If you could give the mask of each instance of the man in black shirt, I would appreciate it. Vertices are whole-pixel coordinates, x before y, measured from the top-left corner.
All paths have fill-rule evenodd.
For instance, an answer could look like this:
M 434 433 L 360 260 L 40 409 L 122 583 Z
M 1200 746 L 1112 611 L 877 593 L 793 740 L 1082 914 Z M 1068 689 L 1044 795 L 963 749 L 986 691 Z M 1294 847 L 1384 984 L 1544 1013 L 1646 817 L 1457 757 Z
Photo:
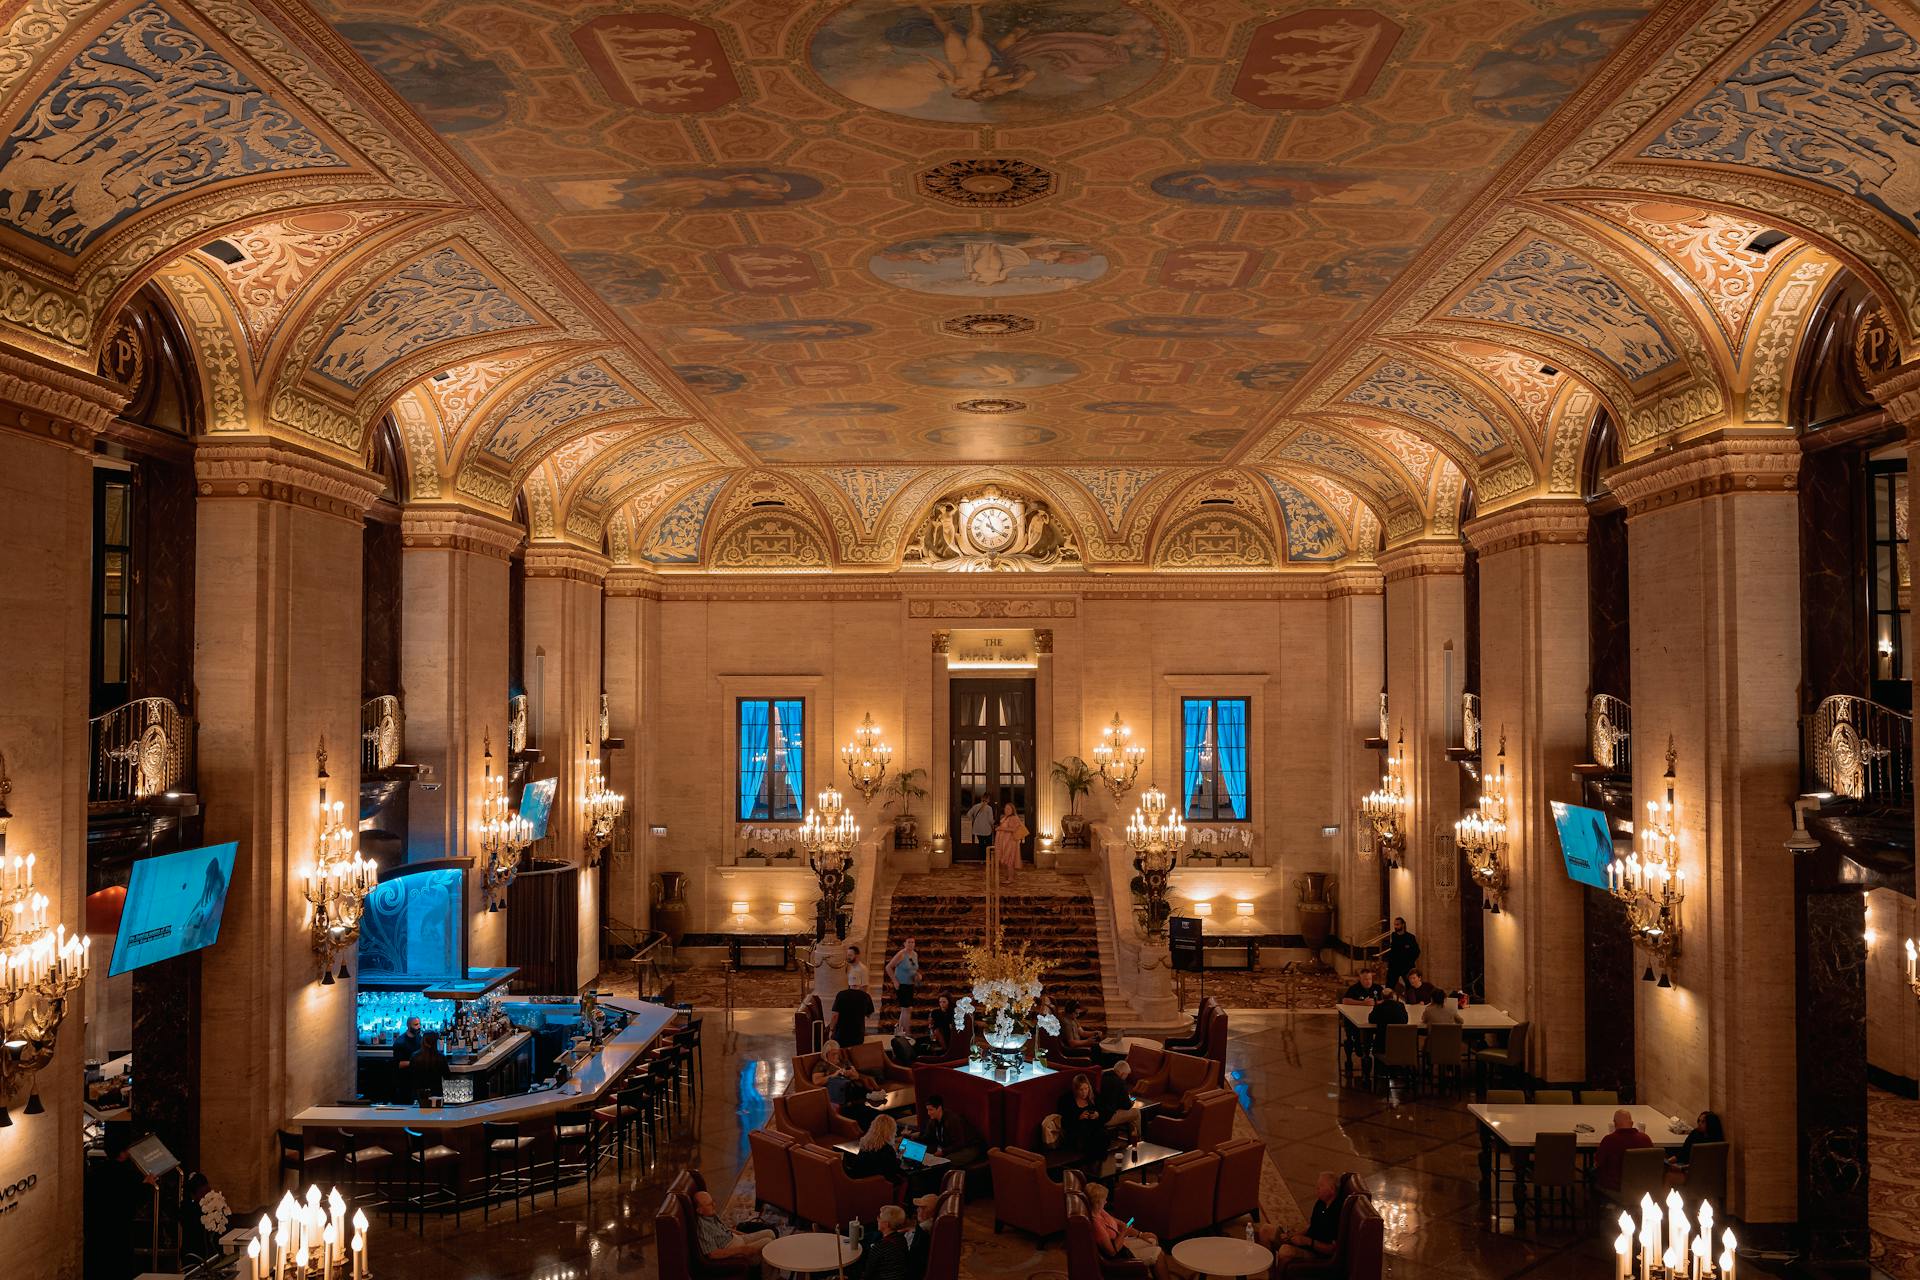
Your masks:
M 1339 1219 L 1344 1197 L 1339 1194 L 1339 1178 L 1334 1172 L 1323 1172 L 1318 1175 L 1315 1200 L 1311 1206 L 1309 1222 L 1305 1231 L 1287 1231 L 1276 1226 L 1258 1230 L 1260 1242 L 1275 1250 L 1277 1260 L 1283 1262 L 1300 1259 L 1324 1260 L 1333 1256 L 1336 1247 Z
M 1382 989 L 1376 978 L 1375 971 L 1370 967 L 1361 968 L 1355 980 L 1342 995 L 1342 1003 L 1354 1003 L 1373 1004 L 1379 999 Z
M 1140 1112 L 1134 1109 L 1129 1083 L 1131 1072 L 1130 1064 L 1123 1059 L 1102 1074 L 1097 1097 L 1104 1125 L 1110 1130 L 1125 1129 L 1134 1141 L 1139 1140 L 1141 1132 Z
M 1385 950 L 1386 974 L 1386 986 L 1398 987 L 1408 972 L 1414 968 L 1420 954 L 1420 948 L 1416 938 L 1408 931 L 1404 917 L 1395 917 Z
M 404 1102 L 412 1101 L 411 1069 L 413 1059 L 422 1048 L 423 1042 L 420 1018 L 413 1017 L 408 1020 L 406 1032 L 394 1039 L 393 1050 L 395 1066 L 394 1100 Z
M 874 1013 L 874 1003 L 864 987 L 851 985 L 835 996 L 831 1010 L 834 1016 L 834 1039 L 845 1049 L 850 1049 L 863 1043 L 866 1037 L 866 1019 Z
M 1384 1052 L 1388 1025 L 1404 1025 L 1410 1021 L 1406 1006 L 1401 1003 L 1392 988 L 1387 988 L 1379 1003 L 1374 1006 L 1369 1015 L 1369 1020 L 1374 1028 L 1374 1053 Z

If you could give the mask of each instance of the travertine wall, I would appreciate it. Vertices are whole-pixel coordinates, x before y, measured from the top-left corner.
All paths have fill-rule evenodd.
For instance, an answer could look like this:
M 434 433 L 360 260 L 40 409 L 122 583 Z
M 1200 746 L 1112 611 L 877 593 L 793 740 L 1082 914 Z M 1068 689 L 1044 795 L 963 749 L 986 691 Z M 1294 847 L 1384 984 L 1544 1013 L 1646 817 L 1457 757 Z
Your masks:
M 1867 949 L 1867 1000 L 1869 1065 L 1878 1070 L 1909 1081 L 1920 1080 L 1920 999 L 1908 984 L 1904 944 L 1909 938 L 1920 942 L 1920 926 L 1914 899 L 1887 889 L 1876 889 L 1867 895 L 1867 906 L 1874 939 Z

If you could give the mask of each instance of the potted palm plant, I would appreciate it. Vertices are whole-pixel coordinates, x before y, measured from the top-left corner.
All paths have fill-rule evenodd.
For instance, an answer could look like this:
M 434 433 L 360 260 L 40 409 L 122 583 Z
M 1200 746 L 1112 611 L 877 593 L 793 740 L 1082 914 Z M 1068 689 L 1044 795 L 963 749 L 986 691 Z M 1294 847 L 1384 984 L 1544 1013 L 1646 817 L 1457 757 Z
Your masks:
M 1097 775 L 1084 759 L 1077 756 L 1070 756 L 1065 759 L 1052 762 L 1050 771 L 1052 779 L 1064 787 L 1069 797 L 1070 811 L 1061 818 L 1061 842 L 1064 847 L 1086 847 L 1088 843 L 1088 820 L 1077 812 L 1080 797 L 1088 793 Z
M 900 811 L 893 816 L 894 832 L 894 846 L 897 850 L 918 848 L 917 819 L 911 812 L 911 801 L 928 796 L 928 790 L 918 782 L 927 775 L 925 769 L 902 770 L 884 784 L 884 789 L 895 797 L 888 801 L 883 811 L 890 811 L 898 804 Z

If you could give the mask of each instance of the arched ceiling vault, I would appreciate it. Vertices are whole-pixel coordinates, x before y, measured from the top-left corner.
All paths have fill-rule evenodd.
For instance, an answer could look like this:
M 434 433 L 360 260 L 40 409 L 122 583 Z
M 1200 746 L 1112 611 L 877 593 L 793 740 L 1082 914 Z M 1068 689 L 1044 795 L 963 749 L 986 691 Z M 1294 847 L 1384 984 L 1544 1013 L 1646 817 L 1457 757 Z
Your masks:
M 1619 424 L 1627 456 L 1723 428 L 1785 428 L 1795 351 L 1814 301 L 1843 269 L 1865 280 L 1909 355 L 1920 342 L 1920 148 L 1909 88 L 1920 75 L 1920 11 L 1908 0 L 1697 0 L 1601 11 L 1552 0 L 1522 12 L 1409 6 L 1251 13 L 1231 22 L 1161 0 L 1037 0 L 1023 32 L 988 31 L 1029 75 L 964 95 L 937 80 L 946 10 L 888 0 L 780 5 L 751 19 L 673 1 L 636 14 L 437 0 L 429 14 L 399 0 L 71 0 L 12 7 L 0 41 L 0 344 L 92 372 L 122 303 L 151 278 L 168 294 L 192 345 L 211 434 L 275 436 L 337 458 L 363 458 L 376 423 L 391 415 L 408 452 L 412 497 L 505 513 L 523 496 L 536 533 L 678 565 L 792 559 L 796 567 L 885 568 L 940 495 L 990 476 L 1049 497 L 1096 565 L 1148 566 L 1243 538 L 1238 554 L 1296 566 L 1453 530 L 1469 486 L 1479 511 L 1577 489 L 1583 436 L 1603 409 Z M 1167 551 L 1178 521 L 1220 528 Z

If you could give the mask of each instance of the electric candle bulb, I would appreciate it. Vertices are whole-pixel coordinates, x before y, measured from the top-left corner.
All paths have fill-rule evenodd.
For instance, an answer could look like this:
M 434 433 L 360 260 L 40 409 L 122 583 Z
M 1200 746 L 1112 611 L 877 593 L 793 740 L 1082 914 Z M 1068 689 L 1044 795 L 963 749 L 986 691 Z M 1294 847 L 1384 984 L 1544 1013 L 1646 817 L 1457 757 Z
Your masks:
M 1735 1280 L 1737 1249 L 1734 1232 L 1729 1228 L 1724 1231 L 1722 1238 L 1723 1248 L 1719 1264 L 1721 1274 L 1717 1280 Z

